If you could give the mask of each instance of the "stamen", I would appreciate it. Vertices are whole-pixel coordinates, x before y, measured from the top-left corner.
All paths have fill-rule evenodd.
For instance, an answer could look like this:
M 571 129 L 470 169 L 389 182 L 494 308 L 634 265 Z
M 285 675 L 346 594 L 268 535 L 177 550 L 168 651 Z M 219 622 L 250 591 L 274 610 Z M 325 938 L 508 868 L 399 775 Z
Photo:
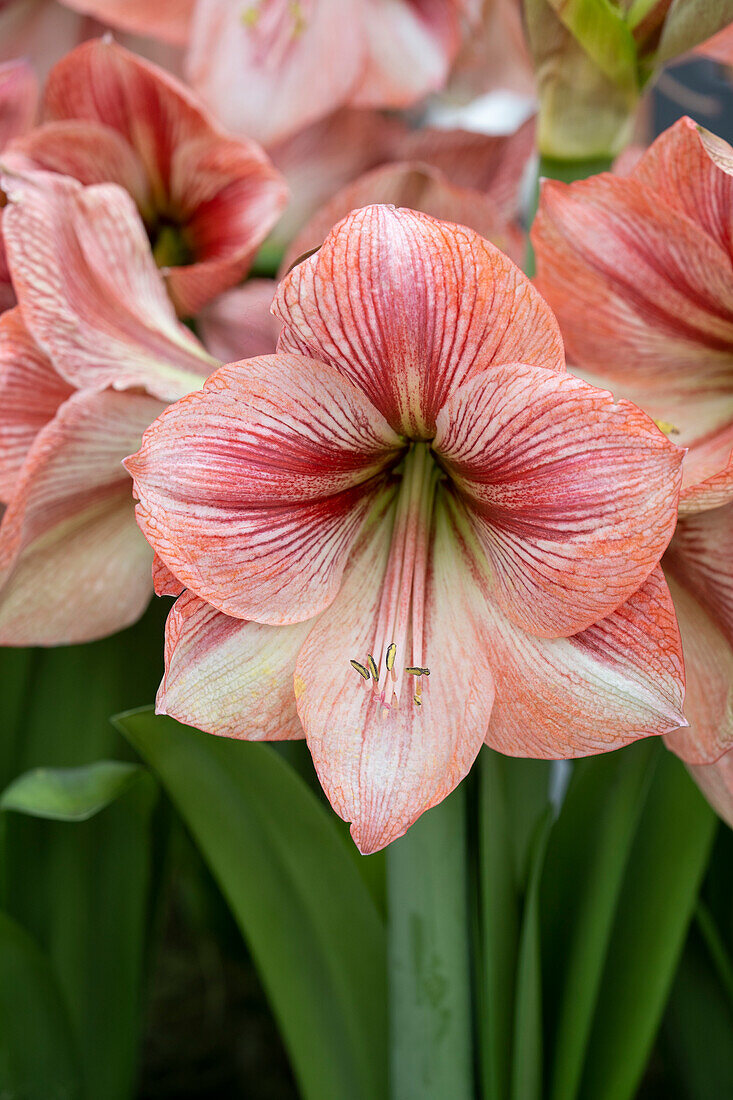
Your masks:
M 379 669 L 372 654 L 367 654 L 367 665 L 375 684 L 379 682 Z
M 353 668 L 358 672 L 361 677 L 368 681 L 370 677 L 368 670 L 359 662 L 355 660 L 351 660 L 350 663 Z
M 404 671 L 407 674 L 420 677 L 421 676 L 430 676 L 430 669 L 423 667 L 406 667 Z

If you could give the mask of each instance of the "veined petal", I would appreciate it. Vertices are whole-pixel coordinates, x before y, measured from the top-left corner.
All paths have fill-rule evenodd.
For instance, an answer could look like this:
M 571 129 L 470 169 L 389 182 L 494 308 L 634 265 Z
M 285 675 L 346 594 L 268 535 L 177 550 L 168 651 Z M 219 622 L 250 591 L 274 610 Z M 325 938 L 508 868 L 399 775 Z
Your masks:
M 419 707 L 405 696 L 383 716 L 378 700 L 350 664 L 352 658 L 362 659 L 373 642 L 380 605 L 380 590 L 387 565 L 394 506 L 368 522 L 350 561 L 341 592 L 309 633 L 296 664 L 295 685 L 298 711 L 321 784 L 337 814 L 352 823 L 351 833 L 361 852 L 372 853 L 399 837 L 423 812 L 444 799 L 466 775 L 486 735 L 494 694 L 492 678 L 482 642 L 485 601 L 457 548 L 458 540 L 443 506 L 438 505 L 435 536 L 428 573 L 422 650 L 430 673 Z
M 154 554 L 152 566 L 152 575 L 153 587 L 156 595 L 160 597 L 165 596 L 179 596 L 185 589 L 181 583 L 168 568 L 158 555 Z
M 7 311 L 0 316 L 0 500 L 8 501 L 26 456 L 40 429 L 53 418 L 59 406 L 73 393 L 73 389 L 55 372 L 47 358 L 34 342 L 24 326 L 20 310 L 16 308 Z
M 72 395 L 39 433 L 27 456 L 0 527 L 0 645 L 59 644 L 90 640 L 128 625 L 140 615 L 151 594 L 150 564 L 153 556 L 135 525 L 129 482 L 120 461 L 162 407 L 159 402 L 145 395 L 87 391 Z
M 335 195 L 308 223 L 292 242 L 283 261 L 283 269 L 287 271 L 298 258 L 320 246 L 332 227 L 352 210 L 376 203 L 406 207 L 444 220 L 465 225 L 491 241 L 518 262 L 521 258 L 525 241 L 519 230 L 504 217 L 491 199 L 478 191 L 456 186 L 438 170 L 418 162 L 401 162 L 381 166 L 360 177 Z
M 633 178 L 652 189 L 663 203 L 682 213 L 695 222 L 729 254 L 733 255 L 733 150 L 727 142 L 705 130 L 688 117 L 683 117 L 659 136 L 635 166 Z
M 274 279 L 249 279 L 244 285 L 224 293 L 206 307 L 197 317 L 197 324 L 203 342 L 209 352 L 224 363 L 233 362 L 273 353 L 276 347 L 280 326 L 270 311 L 277 285 Z
M 733 269 L 728 252 L 687 215 L 670 207 L 651 189 L 634 178 L 624 179 L 605 174 L 568 185 L 547 181 L 542 187 L 540 207 L 532 232 L 537 258 L 538 284 L 558 316 L 571 362 L 615 381 L 653 392 L 663 386 L 668 394 L 684 394 L 691 403 L 720 395 L 729 398 L 733 389 Z
M 733 651 L 730 640 L 721 629 L 721 625 L 690 590 L 678 582 L 671 571 L 666 572 L 676 611 L 682 638 L 686 676 L 685 714 L 690 726 L 672 733 L 666 739 L 666 745 L 689 764 L 706 764 L 712 762 L 733 747 Z
M 470 376 L 494 362 L 528 361 L 559 372 L 565 370 L 562 343 L 553 314 L 520 270 L 497 249 L 470 230 L 434 220 L 425 214 L 383 206 L 370 206 L 349 215 L 332 230 L 318 253 L 303 262 L 281 283 L 273 308 L 285 325 L 278 347 L 310 354 L 332 364 L 363 390 L 396 430 L 427 439 L 434 433 L 436 415 L 453 390 Z
M 84 188 L 74 180 L 50 174 L 33 173 L 31 177 L 7 181 L 12 203 L 4 210 L 3 233 L 16 292 L 29 330 L 60 374 L 75 386 L 143 387 L 155 396 L 169 401 L 197 387 L 216 364 L 185 326 L 178 322 L 150 250 L 146 234 L 130 196 L 115 184 Z
M 229 130 L 246 134 L 267 145 L 284 138 L 343 104 L 363 71 L 364 49 L 361 4 L 355 0 L 264 0 L 236 5 L 227 0 L 198 0 L 194 17 L 188 59 L 188 78 Z
M 303 731 L 296 712 L 293 677 L 297 655 L 312 625 L 311 621 L 285 626 L 270 626 L 230 617 L 218 611 L 190 592 L 186 592 L 174 604 L 166 624 L 165 675 L 157 696 L 156 710 L 210 733 L 247 740 L 281 740 L 303 738 Z
M 399 456 L 401 442 L 361 392 L 329 366 L 299 357 L 280 353 L 226 366 L 213 375 L 202 390 L 171 406 L 145 434 L 141 451 L 125 463 L 135 481 L 140 526 L 159 555 L 184 585 L 227 614 L 272 623 L 292 623 L 311 617 L 334 599 L 352 543 L 384 472 Z
M 707 509 L 716 509 L 733 500 L 733 419 L 727 425 L 691 446 L 683 464 L 683 477 L 680 501 L 680 514 L 685 515 Z
M 733 646 L 733 560 L 731 552 L 733 545 L 733 503 L 681 518 L 664 560 L 665 568 L 679 583 L 694 594 L 708 610 Z
M 147 0 L 63 0 L 67 6 L 85 14 L 94 16 L 102 22 L 132 33 L 159 38 L 176 45 L 186 45 L 190 31 L 190 20 L 196 0 L 156 0 L 155 4 Z
M 532 633 L 548 637 L 573 634 L 608 615 L 628 599 L 656 566 L 674 531 L 683 456 L 643 412 L 624 400 L 615 404 L 612 395 L 571 376 L 513 363 L 493 367 L 462 385 L 438 416 L 434 448 L 464 503 L 489 563 L 489 582 L 495 598 L 515 623 Z
M 496 697 L 486 740 L 490 746 L 508 755 L 555 759 L 576 757 L 613 750 L 644 736 L 665 734 L 685 723 L 682 707 L 685 681 L 681 646 L 672 602 L 661 569 L 657 568 L 622 607 L 586 630 L 567 638 L 539 639 L 519 629 L 497 609 L 486 626 L 486 652 L 495 676 Z
M 454 0 L 429 0 L 416 3 L 403 0 L 377 0 L 364 5 L 364 31 L 366 51 L 366 65 L 357 88 L 350 98 L 352 105 L 360 107 L 386 106 L 403 107 L 411 105 L 428 93 L 442 88 L 446 82 L 450 66 L 460 43 L 460 13 Z

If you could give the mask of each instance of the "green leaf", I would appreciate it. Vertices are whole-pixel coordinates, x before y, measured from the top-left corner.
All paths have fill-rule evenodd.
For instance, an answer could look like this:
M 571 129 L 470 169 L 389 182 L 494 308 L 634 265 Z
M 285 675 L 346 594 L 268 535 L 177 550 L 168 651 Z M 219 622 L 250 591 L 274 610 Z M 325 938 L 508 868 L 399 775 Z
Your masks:
M 466 837 L 466 793 L 463 784 L 438 806 L 425 813 L 404 835 L 387 848 L 389 956 L 391 1100 L 472 1100 L 474 1094 L 471 1031 L 471 998 Z
M 588 1047 L 580 1096 L 587 1100 L 629 1100 L 634 1096 L 656 1034 L 705 871 L 716 826 L 716 818 L 680 762 L 672 753 L 662 751 L 642 812 L 626 869 Z
M 0 1096 L 13 1100 L 80 1100 L 81 1084 L 78 1059 L 66 1006 L 48 960 L 28 933 L 5 914 L 0 912 Z
M 372 899 L 326 809 L 270 746 L 211 737 L 146 710 L 119 716 L 117 724 L 163 784 L 186 823 L 221 888 L 248 943 L 280 1028 L 305 1100 L 385 1100 L 387 1075 L 385 930 Z
M 609 0 L 548 0 L 557 15 L 584 50 L 606 76 L 620 87 L 630 90 L 637 87 L 637 58 L 636 45 L 632 34 L 625 21 L 622 11 Z
M 550 1095 L 554 1100 L 574 1100 L 579 1088 L 586 1046 L 591 1028 L 618 900 L 646 789 L 652 777 L 661 746 L 648 739 L 621 751 L 576 762 L 562 809 L 550 836 L 542 888 L 545 919 L 543 926 L 545 983 L 547 990 L 552 1061 Z
M 17 778 L 0 796 L 0 809 L 22 813 L 32 816 L 70 822 L 84 821 L 95 815 L 123 794 L 134 782 L 151 778 L 138 765 L 115 761 L 100 761 L 83 767 L 62 769 L 37 768 Z
M 522 923 L 516 982 L 516 1006 L 512 1068 L 511 1100 L 542 1100 L 543 1046 L 542 985 L 540 922 L 540 883 L 552 817 L 549 809 L 538 826 L 532 847 L 531 867 Z

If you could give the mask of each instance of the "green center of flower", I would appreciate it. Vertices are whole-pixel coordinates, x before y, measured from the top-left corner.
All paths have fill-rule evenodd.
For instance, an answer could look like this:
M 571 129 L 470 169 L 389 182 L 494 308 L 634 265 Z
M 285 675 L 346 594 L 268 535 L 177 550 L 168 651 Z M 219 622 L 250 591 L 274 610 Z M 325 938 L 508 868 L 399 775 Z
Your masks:
M 352 659 L 350 663 L 372 693 L 385 715 L 399 704 L 406 677 L 410 680 L 411 704 L 421 707 L 423 685 L 430 672 L 423 658 L 425 602 L 433 514 L 436 486 L 442 475 L 427 442 L 412 443 L 403 461 L 401 481 L 395 506 L 389 553 L 382 586 L 374 644 L 363 660 Z

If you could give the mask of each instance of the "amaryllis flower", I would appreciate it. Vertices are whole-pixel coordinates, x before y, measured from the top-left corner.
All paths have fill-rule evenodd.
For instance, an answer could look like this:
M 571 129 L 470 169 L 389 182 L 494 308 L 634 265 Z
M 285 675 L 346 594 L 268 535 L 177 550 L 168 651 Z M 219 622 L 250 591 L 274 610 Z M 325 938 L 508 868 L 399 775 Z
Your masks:
M 0 154 L 12 139 L 30 129 L 33 122 L 37 104 L 38 90 L 35 76 L 29 64 L 21 59 L 0 65 Z M 2 240 L 2 208 L 5 202 L 3 193 L 0 189 L 0 313 L 12 305 L 15 299 L 5 258 Z
M 248 140 L 232 138 L 221 131 L 191 93 L 170 75 L 108 40 L 100 39 L 83 44 L 54 66 L 43 94 L 43 123 L 15 145 L 6 162 L 26 170 L 33 168 L 64 173 L 86 184 L 113 182 L 123 186 L 134 198 L 144 222 L 159 265 L 164 268 L 171 294 L 182 316 L 192 314 L 219 293 L 239 282 L 247 271 L 256 250 L 276 220 L 288 197 L 284 182 L 260 148 Z
M 444 84 L 451 60 L 459 46 L 464 7 L 458 0 L 288 0 L 244 0 L 244 4 L 233 4 L 228 0 L 198 0 L 193 20 L 189 58 L 189 78 L 225 126 L 270 145 L 344 105 L 363 107 L 405 107 Z
M 421 813 L 444 798 L 467 773 L 484 740 L 506 753 L 556 758 L 598 752 L 683 724 L 681 655 L 671 602 L 657 563 L 674 527 L 682 455 L 639 409 L 566 374 L 558 327 L 548 307 L 512 261 L 472 231 L 407 210 L 375 205 L 352 213 L 331 231 L 319 252 L 296 267 L 278 289 L 274 309 L 283 324 L 277 353 L 223 367 L 203 387 L 169 408 L 145 434 L 141 450 L 125 463 L 134 477 L 140 525 L 156 551 L 159 590 L 181 593 L 168 621 L 166 674 L 157 707 L 215 733 L 256 740 L 306 736 L 323 788 L 365 853 L 397 838 Z
M 663 562 L 674 596 L 683 638 L 688 686 L 685 708 L 691 728 L 668 738 L 668 743 L 691 767 L 705 790 L 714 788 L 717 808 L 731 774 L 730 763 L 715 763 L 733 749 L 733 563 L 733 240 L 733 149 L 683 118 L 657 140 L 623 180 L 606 175 L 570 185 L 544 183 L 534 237 L 540 286 L 557 312 L 573 365 L 588 378 L 638 402 L 673 440 L 689 447 L 683 466 L 680 524 Z M 731 820 L 732 792 L 727 816 Z
M 10 201 L 3 214 L 8 261 L 20 306 L 0 317 L 0 497 L 6 505 L 0 526 L 0 645 L 77 643 L 121 629 L 141 615 L 152 593 L 150 551 L 135 523 L 130 481 L 120 462 L 168 402 L 197 387 L 216 364 L 176 317 L 131 198 L 114 184 L 86 188 L 65 177 L 35 173 L 32 179 L 5 179 Z

